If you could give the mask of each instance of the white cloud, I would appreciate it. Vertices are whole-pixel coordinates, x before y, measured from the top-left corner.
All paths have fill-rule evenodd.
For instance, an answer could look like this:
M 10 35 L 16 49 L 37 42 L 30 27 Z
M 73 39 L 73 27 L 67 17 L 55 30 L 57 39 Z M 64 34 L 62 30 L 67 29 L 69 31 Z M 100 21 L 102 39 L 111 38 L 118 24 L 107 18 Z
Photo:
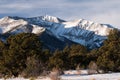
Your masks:
M 119 23 L 120 19 L 119 13 L 113 12 L 107 12 L 109 13 L 100 14 L 96 14 L 96 15 L 91 17 L 92 20 L 97 22 L 106 24 L 110 24 L 116 27 L 120 28 L 120 21 Z
M 77 19 L 82 18 L 90 20 L 97 22 L 104 23 L 108 23 L 116 26 L 120 28 L 120 22 L 119 24 L 120 19 L 119 15 L 120 11 L 120 0 L 0 0 L 0 17 L 2 17 L 6 15 L 19 16 L 27 17 L 36 16 L 40 16 L 46 14 L 59 17 L 68 20 Z

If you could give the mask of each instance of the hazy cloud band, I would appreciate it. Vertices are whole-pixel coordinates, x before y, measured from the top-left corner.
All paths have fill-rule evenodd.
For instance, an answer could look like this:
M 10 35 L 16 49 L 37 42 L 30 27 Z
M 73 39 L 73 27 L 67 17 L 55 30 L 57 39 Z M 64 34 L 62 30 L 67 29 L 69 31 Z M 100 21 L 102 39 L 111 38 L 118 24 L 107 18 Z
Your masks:
M 28 17 L 37 16 L 46 15 L 46 14 L 59 17 L 66 20 L 70 20 L 83 18 L 89 20 L 90 20 L 101 23 L 110 24 L 115 26 L 119 28 L 120 28 L 120 15 L 119 17 L 120 11 L 120 0 L 0 0 L 0 17 L 9 16 L 17 16 Z

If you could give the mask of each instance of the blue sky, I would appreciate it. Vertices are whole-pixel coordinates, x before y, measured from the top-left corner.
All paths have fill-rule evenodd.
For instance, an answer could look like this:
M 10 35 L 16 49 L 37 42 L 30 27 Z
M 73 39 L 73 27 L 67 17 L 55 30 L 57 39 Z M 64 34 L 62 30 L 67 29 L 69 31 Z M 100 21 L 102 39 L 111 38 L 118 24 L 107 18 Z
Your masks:
M 16 16 L 27 17 L 31 17 L 44 15 L 48 14 L 47 15 L 55 16 L 66 20 L 71 20 L 83 18 L 84 19 L 90 20 L 96 22 L 107 24 L 110 24 L 116 27 L 120 28 L 120 10 L 120 0 L 0 0 L 0 17 L 9 16 Z

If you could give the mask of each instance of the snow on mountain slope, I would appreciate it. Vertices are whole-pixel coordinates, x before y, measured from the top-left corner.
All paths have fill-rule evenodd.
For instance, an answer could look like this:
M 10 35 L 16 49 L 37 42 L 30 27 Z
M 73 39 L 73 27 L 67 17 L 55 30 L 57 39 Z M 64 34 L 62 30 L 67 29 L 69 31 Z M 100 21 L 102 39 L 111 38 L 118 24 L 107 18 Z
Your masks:
M 27 23 L 27 22 L 21 19 L 17 20 L 12 19 L 8 17 L 6 17 L 1 19 L 0 20 L 0 33 L 4 33 L 3 34 L 13 30 L 17 27 L 23 26 L 28 24 Z
M 107 36 L 109 33 L 113 28 L 113 27 L 109 25 L 109 26 L 104 24 L 94 23 L 96 22 L 89 21 L 82 19 L 71 21 L 65 21 L 56 17 L 46 15 L 46 16 L 35 17 L 31 18 L 27 18 L 13 17 L 5 17 L 1 19 L 0 20 L 0 34 L 8 33 L 16 33 L 27 32 L 32 33 L 39 34 L 45 31 L 47 32 L 47 34 L 51 35 L 57 38 L 62 41 L 66 41 L 64 40 L 67 39 L 76 43 L 81 44 L 90 48 L 93 48 L 100 47 L 102 43 L 107 37 Z
M 108 35 L 110 30 L 111 30 L 110 27 L 107 26 L 107 25 L 95 23 L 91 21 L 89 21 L 82 19 L 78 19 L 80 20 L 77 20 L 69 22 L 65 22 L 62 24 L 65 24 L 65 28 L 67 28 L 76 27 L 77 25 L 77 27 L 85 30 L 94 31 L 95 33 L 95 34 L 99 35 L 104 36 Z
M 40 33 L 45 31 L 45 28 L 39 26 L 33 25 L 32 24 L 33 28 L 32 33 L 36 34 L 40 34 Z
M 62 22 L 66 22 L 63 20 L 53 16 L 45 15 L 46 16 L 41 16 L 42 20 L 48 21 L 51 22 L 59 23 Z
M 113 28 L 113 27 L 107 25 L 96 23 L 82 19 L 79 20 L 71 21 L 59 23 L 53 22 L 49 22 L 43 21 L 42 25 L 41 23 L 39 23 L 43 26 L 48 30 L 51 35 L 53 35 L 59 39 L 63 41 L 65 40 L 63 39 L 67 39 L 77 43 L 81 44 L 85 46 L 88 46 L 90 48 L 100 47 L 102 43 L 107 37 L 106 37 Z
M 5 17 L 1 19 L 0 20 L 0 34 L 10 33 L 14 33 L 15 34 L 24 32 L 27 33 L 33 33 L 38 34 L 44 31 L 45 29 L 45 28 L 35 25 L 27 23 L 29 22 L 24 20 L 25 19 L 22 19 L 18 18 L 20 19 L 15 19 L 11 17 Z
M 45 25 L 55 23 L 60 23 L 65 22 L 65 21 L 56 17 L 46 15 L 44 16 L 35 17 L 29 18 L 24 19 L 26 18 L 23 19 L 27 21 L 28 21 L 28 22 L 33 24 L 42 25 L 42 24 Z M 13 16 L 13 18 L 14 18 L 14 17 Z

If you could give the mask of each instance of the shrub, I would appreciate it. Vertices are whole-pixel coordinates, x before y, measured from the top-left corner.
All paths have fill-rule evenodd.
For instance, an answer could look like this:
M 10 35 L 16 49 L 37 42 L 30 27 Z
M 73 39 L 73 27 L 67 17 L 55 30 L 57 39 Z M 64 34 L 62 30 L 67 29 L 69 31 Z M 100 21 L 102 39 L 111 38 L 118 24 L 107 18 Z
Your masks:
M 95 62 L 91 61 L 88 66 L 88 74 L 93 74 L 97 73 L 98 69 L 98 68 Z
M 56 68 L 53 68 L 53 69 L 50 74 L 51 75 L 49 75 L 51 80 L 60 80 L 60 76 L 59 78 L 60 74 L 60 70 Z
M 36 77 L 40 75 L 43 71 L 44 66 L 42 62 L 35 56 L 31 56 L 33 57 L 28 57 L 26 63 L 26 68 L 23 72 L 23 76 L 26 77 Z

